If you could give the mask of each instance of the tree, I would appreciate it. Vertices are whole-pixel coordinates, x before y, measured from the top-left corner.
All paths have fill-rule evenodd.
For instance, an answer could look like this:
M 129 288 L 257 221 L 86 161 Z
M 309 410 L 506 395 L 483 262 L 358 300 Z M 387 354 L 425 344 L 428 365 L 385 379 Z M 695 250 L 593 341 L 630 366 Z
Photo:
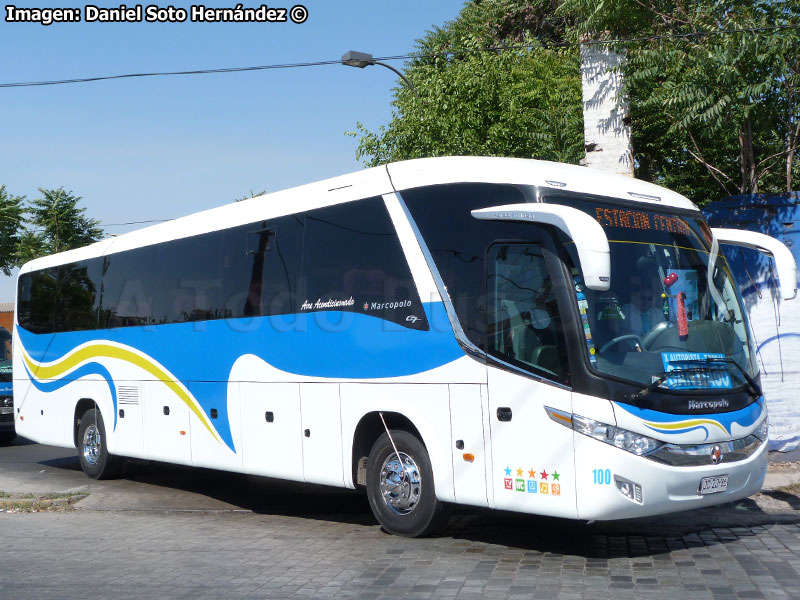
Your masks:
M 638 176 L 670 187 L 691 197 L 701 203 L 735 193 L 792 190 L 798 180 L 795 155 L 800 135 L 800 33 L 796 25 L 800 11 L 799 0 L 756 0 L 734 3 L 711 0 L 672 3 L 658 0 L 565 0 L 558 12 L 573 16 L 575 36 L 652 38 L 624 45 L 628 59 L 623 67 L 624 91 L 630 101 L 632 135 Z
M 576 163 L 583 157 L 583 132 L 579 54 L 576 48 L 561 50 L 547 49 L 543 45 L 562 40 L 568 20 L 556 14 L 557 0 L 486 0 L 467 3 L 457 19 L 431 31 L 417 43 L 418 57 L 412 60 L 405 73 L 419 93 L 419 97 L 404 85 L 395 88 L 394 113 L 390 123 L 374 133 L 357 124 L 360 135 L 357 156 L 370 166 L 403 159 L 447 155 L 470 155 L 528 157 Z
M 6 191 L 6 185 L 0 185 L 0 270 L 7 276 L 11 274 L 11 269 L 16 266 L 17 258 L 17 247 L 20 237 L 20 230 L 23 219 L 23 210 L 22 203 L 25 197 L 12 195 Z
M 85 217 L 85 208 L 79 208 L 78 204 L 81 199 L 61 187 L 50 190 L 39 188 L 42 197 L 33 200 L 27 211 L 30 216 L 28 220 L 34 229 L 25 231 L 20 237 L 17 254 L 22 262 L 39 256 L 50 254 L 84 246 L 99 240 L 103 234 L 98 221 Z
M 254 192 L 251 187 L 249 194 L 245 194 L 243 197 L 235 199 L 234 202 L 239 202 L 266 194 L 266 190 L 262 190 L 257 192 Z

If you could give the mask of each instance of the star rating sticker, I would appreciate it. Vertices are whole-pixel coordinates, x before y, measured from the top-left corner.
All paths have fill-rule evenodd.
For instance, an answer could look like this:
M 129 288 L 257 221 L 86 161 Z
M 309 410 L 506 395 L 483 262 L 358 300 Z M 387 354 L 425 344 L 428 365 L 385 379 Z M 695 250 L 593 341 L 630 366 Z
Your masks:
M 518 477 L 522 477 L 523 473 L 523 470 L 520 468 L 518 468 L 517 471 L 517 475 Z
M 528 471 L 529 475 L 529 476 L 531 479 L 535 478 L 535 470 L 532 469 Z
M 548 474 L 545 470 L 540 473 L 543 480 L 547 480 L 548 476 Z
M 511 469 L 507 466 L 505 469 L 505 473 L 506 477 L 509 477 L 511 474 Z
M 555 470 L 552 474 L 553 480 L 555 481 L 559 481 L 560 475 Z

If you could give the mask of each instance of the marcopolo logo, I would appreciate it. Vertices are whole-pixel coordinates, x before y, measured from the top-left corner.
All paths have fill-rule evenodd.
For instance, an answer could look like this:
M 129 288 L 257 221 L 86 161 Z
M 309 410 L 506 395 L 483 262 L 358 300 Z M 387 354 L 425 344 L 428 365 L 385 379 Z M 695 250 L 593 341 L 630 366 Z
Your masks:
M 688 400 L 688 410 L 713 410 L 727 408 L 731 405 L 727 399 L 718 399 L 720 400 L 704 401 Z
M 379 302 L 364 303 L 364 310 L 392 310 L 400 308 L 408 308 L 412 306 L 412 300 L 403 300 L 401 301 Z

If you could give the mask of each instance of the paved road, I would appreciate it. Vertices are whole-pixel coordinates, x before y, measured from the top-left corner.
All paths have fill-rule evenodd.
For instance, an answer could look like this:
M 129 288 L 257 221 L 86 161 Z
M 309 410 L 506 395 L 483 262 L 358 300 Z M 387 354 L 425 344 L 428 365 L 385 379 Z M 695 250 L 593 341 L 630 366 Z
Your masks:
M 288 598 L 617 598 L 800 598 L 800 506 L 796 497 L 774 492 L 767 498 L 667 517 L 587 525 L 570 521 L 487 511 L 458 511 L 440 538 L 411 540 L 385 535 L 373 521 L 363 495 L 313 486 L 299 486 L 215 472 L 155 465 L 136 467 L 124 481 L 86 483 L 72 451 L 20 444 L 0 450 L 0 490 L 13 481 L 61 489 L 88 489 L 92 494 L 72 511 L 0 515 L 0 598 L 160 598 L 165 597 Z

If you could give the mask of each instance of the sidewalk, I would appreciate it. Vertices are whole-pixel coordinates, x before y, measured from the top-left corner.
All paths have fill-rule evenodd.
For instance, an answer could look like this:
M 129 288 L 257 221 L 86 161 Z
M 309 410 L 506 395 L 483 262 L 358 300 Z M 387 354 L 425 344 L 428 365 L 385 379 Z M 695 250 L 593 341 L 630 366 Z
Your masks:
M 788 486 L 800 484 L 800 450 L 787 453 L 772 452 L 769 456 L 769 462 L 766 476 L 762 490 L 774 490 Z

